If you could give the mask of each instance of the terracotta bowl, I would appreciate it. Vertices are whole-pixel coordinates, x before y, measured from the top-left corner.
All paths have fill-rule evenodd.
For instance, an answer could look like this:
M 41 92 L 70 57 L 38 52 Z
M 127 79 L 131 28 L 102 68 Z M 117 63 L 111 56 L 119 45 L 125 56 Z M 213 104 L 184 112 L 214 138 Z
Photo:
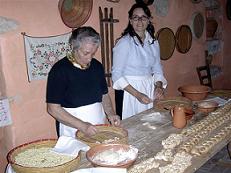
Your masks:
M 135 148 L 129 145 L 123 144 L 101 144 L 91 148 L 91 149 L 87 151 L 86 156 L 89 162 L 90 161 L 91 162 L 93 166 L 107 167 L 118 168 L 127 168 L 131 166 L 135 161 L 138 155 L 138 149 Z M 117 162 L 118 161 L 113 161 L 112 157 L 115 157 L 115 155 L 112 155 L 114 156 L 108 154 L 107 156 L 105 155 L 103 157 L 103 153 L 104 153 L 104 155 L 107 150 L 111 154 L 116 154 L 117 157 L 119 152 L 121 154 L 122 153 L 126 155 L 121 155 L 118 157 L 116 158 L 121 158 L 121 160 Z M 98 154 L 101 154 L 100 159 L 96 157 L 100 155 Z M 110 160 L 109 158 L 110 156 Z
M 198 110 L 198 111 L 206 113 L 211 113 L 209 112 L 215 111 L 218 106 L 218 103 L 213 101 L 202 101 L 197 104 Z
M 202 85 L 186 85 L 179 87 L 178 90 L 179 91 L 181 92 L 183 96 L 193 101 L 197 101 L 202 100 L 206 98 L 210 90 L 211 90 L 210 87 Z
M 193 116 L 195 113 L 192 109 L 191 107 L 185 107 L 184 111 L 186 116 L 186 120 L 191 120 Z

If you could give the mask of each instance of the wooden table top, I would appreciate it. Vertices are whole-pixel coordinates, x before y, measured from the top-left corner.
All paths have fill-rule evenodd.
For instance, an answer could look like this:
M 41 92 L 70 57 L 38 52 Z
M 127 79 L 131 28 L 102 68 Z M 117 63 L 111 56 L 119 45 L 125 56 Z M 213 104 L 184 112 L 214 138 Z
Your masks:
M 175 133 L 179 133 L 182 131 L 179 129 L 177 129 L 172 126 L 171 114 L 167 111 L 158 113 L 154 109 L 150 109 L 141 113 L 140 113 L 122 121 L 122 126 L 128 130 L 129 140 L 129 144 L 134 146 L 139 149 L 139 154 L 135 164 L 137 164 L 142 161 L 155 156 L 158 152 L 162 150 L 162 146 L 161 144 L 162 140 L 166 139 L 170 134 Z M 190 173 L 194 172 L 199 168 L 219 151 L 231 140 L 231 138 L 226 138 L 216 145 L 213 150 L 208 152 L 207 154 L 200 157 L 193 157 L 192 161 L 192 165 L 185 170 L 185 173 Z M 81 161 L 80 168 L 92 167 L 90 163 L 86 159 L 84 153 Z M 189 126 L 202 118 L 199 112 L 194 115 L 194 119 L 188 122 L 187 126 Z M 155 172 L 159 172 L 158 169 L 155 169 Z

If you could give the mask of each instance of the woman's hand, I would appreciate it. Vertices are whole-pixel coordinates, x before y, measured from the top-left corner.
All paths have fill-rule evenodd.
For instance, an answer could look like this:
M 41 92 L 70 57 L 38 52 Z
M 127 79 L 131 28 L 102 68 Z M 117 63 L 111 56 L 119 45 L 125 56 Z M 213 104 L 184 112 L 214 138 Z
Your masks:
M 108 115 L 107 117 L 110 123 L 114 126 L 120 126 L 120 117 L 117 115 Z
M 144 104 L 148 104 L 153 102 L 153 100 L 146 95 L 140 92 L 138 92 L 136 96 L 136 97 L 139 101 L 140 102 Z
M 154 96 L 154 98 L 158 100 L 164 98 L 164 88 L 162 87 L 155 87 Z
M 80 129 L 79 130 L 87 136 L 91 136 L 95 134 L 96 134 L 97 130 L 95 126 L 87 122 L 84 122 L 83 125 L 84 126 Z

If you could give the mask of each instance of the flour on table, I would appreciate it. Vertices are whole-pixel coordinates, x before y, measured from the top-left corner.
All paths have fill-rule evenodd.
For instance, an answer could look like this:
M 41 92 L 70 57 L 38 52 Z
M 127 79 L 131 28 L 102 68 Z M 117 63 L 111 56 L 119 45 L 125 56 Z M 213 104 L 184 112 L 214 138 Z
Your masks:
M 151 129 L 155 130 L 156 128 L 156 126 L 152 126 L 149 122 L 146 122 L 142 124 L 142 125 L 146 126 Z
M 163 114 L 162 116 L 159 112 L 152 112 L 154 113 L 144 115 L 143 117 L 142 115 L 141 121 L 152 122 L 166 122 L 166 118 Z

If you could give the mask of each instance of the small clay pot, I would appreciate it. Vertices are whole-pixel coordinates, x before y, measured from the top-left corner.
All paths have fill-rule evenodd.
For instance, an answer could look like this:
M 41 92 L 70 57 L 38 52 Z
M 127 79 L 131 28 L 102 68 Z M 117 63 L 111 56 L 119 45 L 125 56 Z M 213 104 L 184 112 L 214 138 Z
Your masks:
M 215 111 L 217 109 L 218 105 L 218 103 L 213 101 L 202 101 L 197 104 L 198 108 L 198 111 L 205 113 L 209 113 Z
M 184 110 L 186 118 L 187 121 L 192 119 L 193 116 L 195 112 L 191 109 L 193 108 L 186 108 L 185 106 Z

